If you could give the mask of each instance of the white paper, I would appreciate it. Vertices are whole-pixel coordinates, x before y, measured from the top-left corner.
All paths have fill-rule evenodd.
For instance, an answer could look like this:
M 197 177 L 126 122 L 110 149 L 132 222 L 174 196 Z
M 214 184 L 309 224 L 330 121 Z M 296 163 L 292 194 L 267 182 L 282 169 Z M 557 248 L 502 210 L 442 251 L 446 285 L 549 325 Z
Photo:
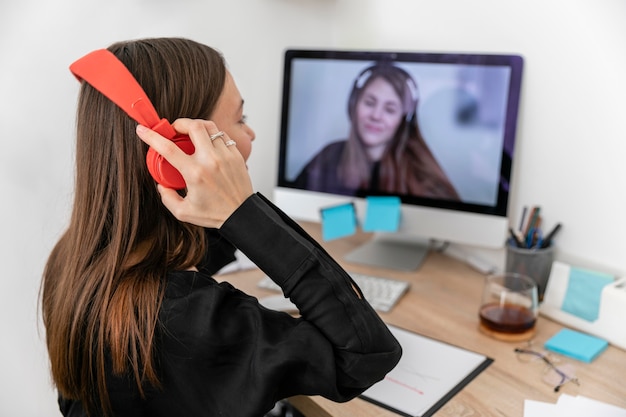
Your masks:
M 524 417 L 550 417 L 557 416 L 580 417 L 598 416 L 605 417 L 626 417 L 626 409 L 581 396 L 573 396 L 565 394 L 561 394 L 556 404 L 527 400 L 524 402 Z
M 524 417 L 538 417 L 549 416 L 551 417 L 558 416 L 557 411 L 556 404 L 549 403 L 531 400 L 525 400 L 524 405 Z
M 367 390 L 362 396 L 408 415 L 418 417 L 425 413 L 450 392 L 469 375 L 477 369 L 488 357 L 391 326 L 388 326 L 403 348 L 403 355 L 399 363 L 384 379 Z

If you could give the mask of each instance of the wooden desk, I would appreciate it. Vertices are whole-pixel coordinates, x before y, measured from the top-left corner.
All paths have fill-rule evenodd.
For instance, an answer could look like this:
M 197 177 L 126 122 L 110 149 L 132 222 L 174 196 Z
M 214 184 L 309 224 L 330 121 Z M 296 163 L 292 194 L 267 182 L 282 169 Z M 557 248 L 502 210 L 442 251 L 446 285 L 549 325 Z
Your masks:
M 463 263 L 438 253 L 430 253 L 424 264 L 417 271 L 409 273 L 372 268 L 345 262 L 342 257 L 352 249 L 369 238 L 369 234 L 359 233 L 350 237 L 321 244 L 349 271 L 375 274 L 411 281 L 411 288 L 391 312 L 381 315 L 384 322 L 494 358 L 494 362 L 442 407 L 434 416 L 478 416 L 523 417 L 524 399 L 555 403 L 560 393 L 554 393 L 552 387 L 542 382 L 542 366 L 520 362 L 513 351 L 514 347 L 525 344 L 497 341 L 478 331 L 478 311 L 484 276 Z M 611 346 L 590 364 L 563 357 L 561 361 L 575 365 L 580 387 L 568 382 L 560 391 L 572 395 L 581 395 L 621 407 L 626 408 L 626 351 Z M 307 417 L 392 417 L 396 414 L 357 398 L 347 403 L 339 404 L 320 397 L 300 397 L 290 399 Z M 255 287 L 263 273 L 255 269 L 221 276 L 226 280 L 246 292 L 260 297 L 275 294 Z M 541 350 L 544 342 L 563 327 L 540 315 L 533 344 L 536 350 Z M 304 223 L 303 227 L 321 243 L 319 225 Z

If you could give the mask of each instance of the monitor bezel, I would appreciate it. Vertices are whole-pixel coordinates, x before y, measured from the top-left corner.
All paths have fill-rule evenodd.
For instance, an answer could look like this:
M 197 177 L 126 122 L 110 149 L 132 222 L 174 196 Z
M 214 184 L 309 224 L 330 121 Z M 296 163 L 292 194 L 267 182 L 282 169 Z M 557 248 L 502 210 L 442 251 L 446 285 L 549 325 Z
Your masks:
M 293 59 L 314 59 L 368 61 L 388 61 L 414 63 L 434 63 L 509 67 L 511 71 L 508 88 L 503 137 L 503 148 L 507 145 L 511 148 L 506 150 L 510 159 L 503 158 L 500 169 L 500 181 L 505 183 L 499 187 L 495 206 L 440 199 L 431 199 L 408 195 L 399 195 L 403 204 L 464 212 L 506 217 L 508 213 L 510 197 L 510 185 L 512 173 L 512 161 L 514 154 L 521 88 L 521 81 L 523 65 L 523 57 L 517 54 L 453 53 L 394 51 L 348 50 L 330 49 L 326 50 L 316 49 L 287 49 L 284 56 L 283 81 L 278 170 L 277 175 L 277 187 L 298 190 L 306 192 L 309 190 L 297 186 L 286 178 L 288 129 L 291 92 L 290 84 Z M 381 195 L 381 193 L 368 192 L 367 194 L 357 193 L 356 198 L 362 198 L 368 195 Z

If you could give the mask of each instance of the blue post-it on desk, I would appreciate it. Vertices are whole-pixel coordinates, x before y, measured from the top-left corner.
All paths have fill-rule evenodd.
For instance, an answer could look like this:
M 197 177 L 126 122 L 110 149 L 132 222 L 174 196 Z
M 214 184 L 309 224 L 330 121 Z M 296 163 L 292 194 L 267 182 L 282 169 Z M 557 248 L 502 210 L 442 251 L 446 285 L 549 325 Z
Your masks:
M 399 197 L 389 196 L 370 196 L 366 198 L 366 212 L 365 221 L 362 229 L 367 232 L 381 231 L 388 232 L 395 232 L 398 230 L 401 216 L 401 201 Z
M 607 348 L 608 342 L 600 338 L 569 329 L 563 329 L 545 342 L 545 347 L 550 350 L 581 361 L 590 362 L 598 356 L 603 351 Z
M 327 241 L 351 235 L 355 233 L 357 224 L 355 209 L 352 203 L 338 205 L 321 209 L 322 229 L 322 238 Z

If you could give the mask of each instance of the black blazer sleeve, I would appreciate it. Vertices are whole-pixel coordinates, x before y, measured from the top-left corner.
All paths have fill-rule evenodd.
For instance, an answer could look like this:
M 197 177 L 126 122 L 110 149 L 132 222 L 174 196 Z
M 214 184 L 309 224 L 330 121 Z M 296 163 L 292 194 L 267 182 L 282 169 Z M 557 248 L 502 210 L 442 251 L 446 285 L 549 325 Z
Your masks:
M 261 195 L 257 194 L 250 197 L 224 224 L 219 232 L 244 253 L 283 289 L 284 293 L 298 306 L 303 320 L 313 326 L 327 341 L 331 348 L 336 381 L 326 381 L 335 388 L 322 393 L 337 401 L 345 401 L 357 395 L 382 378 L 398 363 L 402 348 L 375 311 L 364 299 L 357 286 L 343 269 L 327 254 L 325 250 L 298 225 Z

